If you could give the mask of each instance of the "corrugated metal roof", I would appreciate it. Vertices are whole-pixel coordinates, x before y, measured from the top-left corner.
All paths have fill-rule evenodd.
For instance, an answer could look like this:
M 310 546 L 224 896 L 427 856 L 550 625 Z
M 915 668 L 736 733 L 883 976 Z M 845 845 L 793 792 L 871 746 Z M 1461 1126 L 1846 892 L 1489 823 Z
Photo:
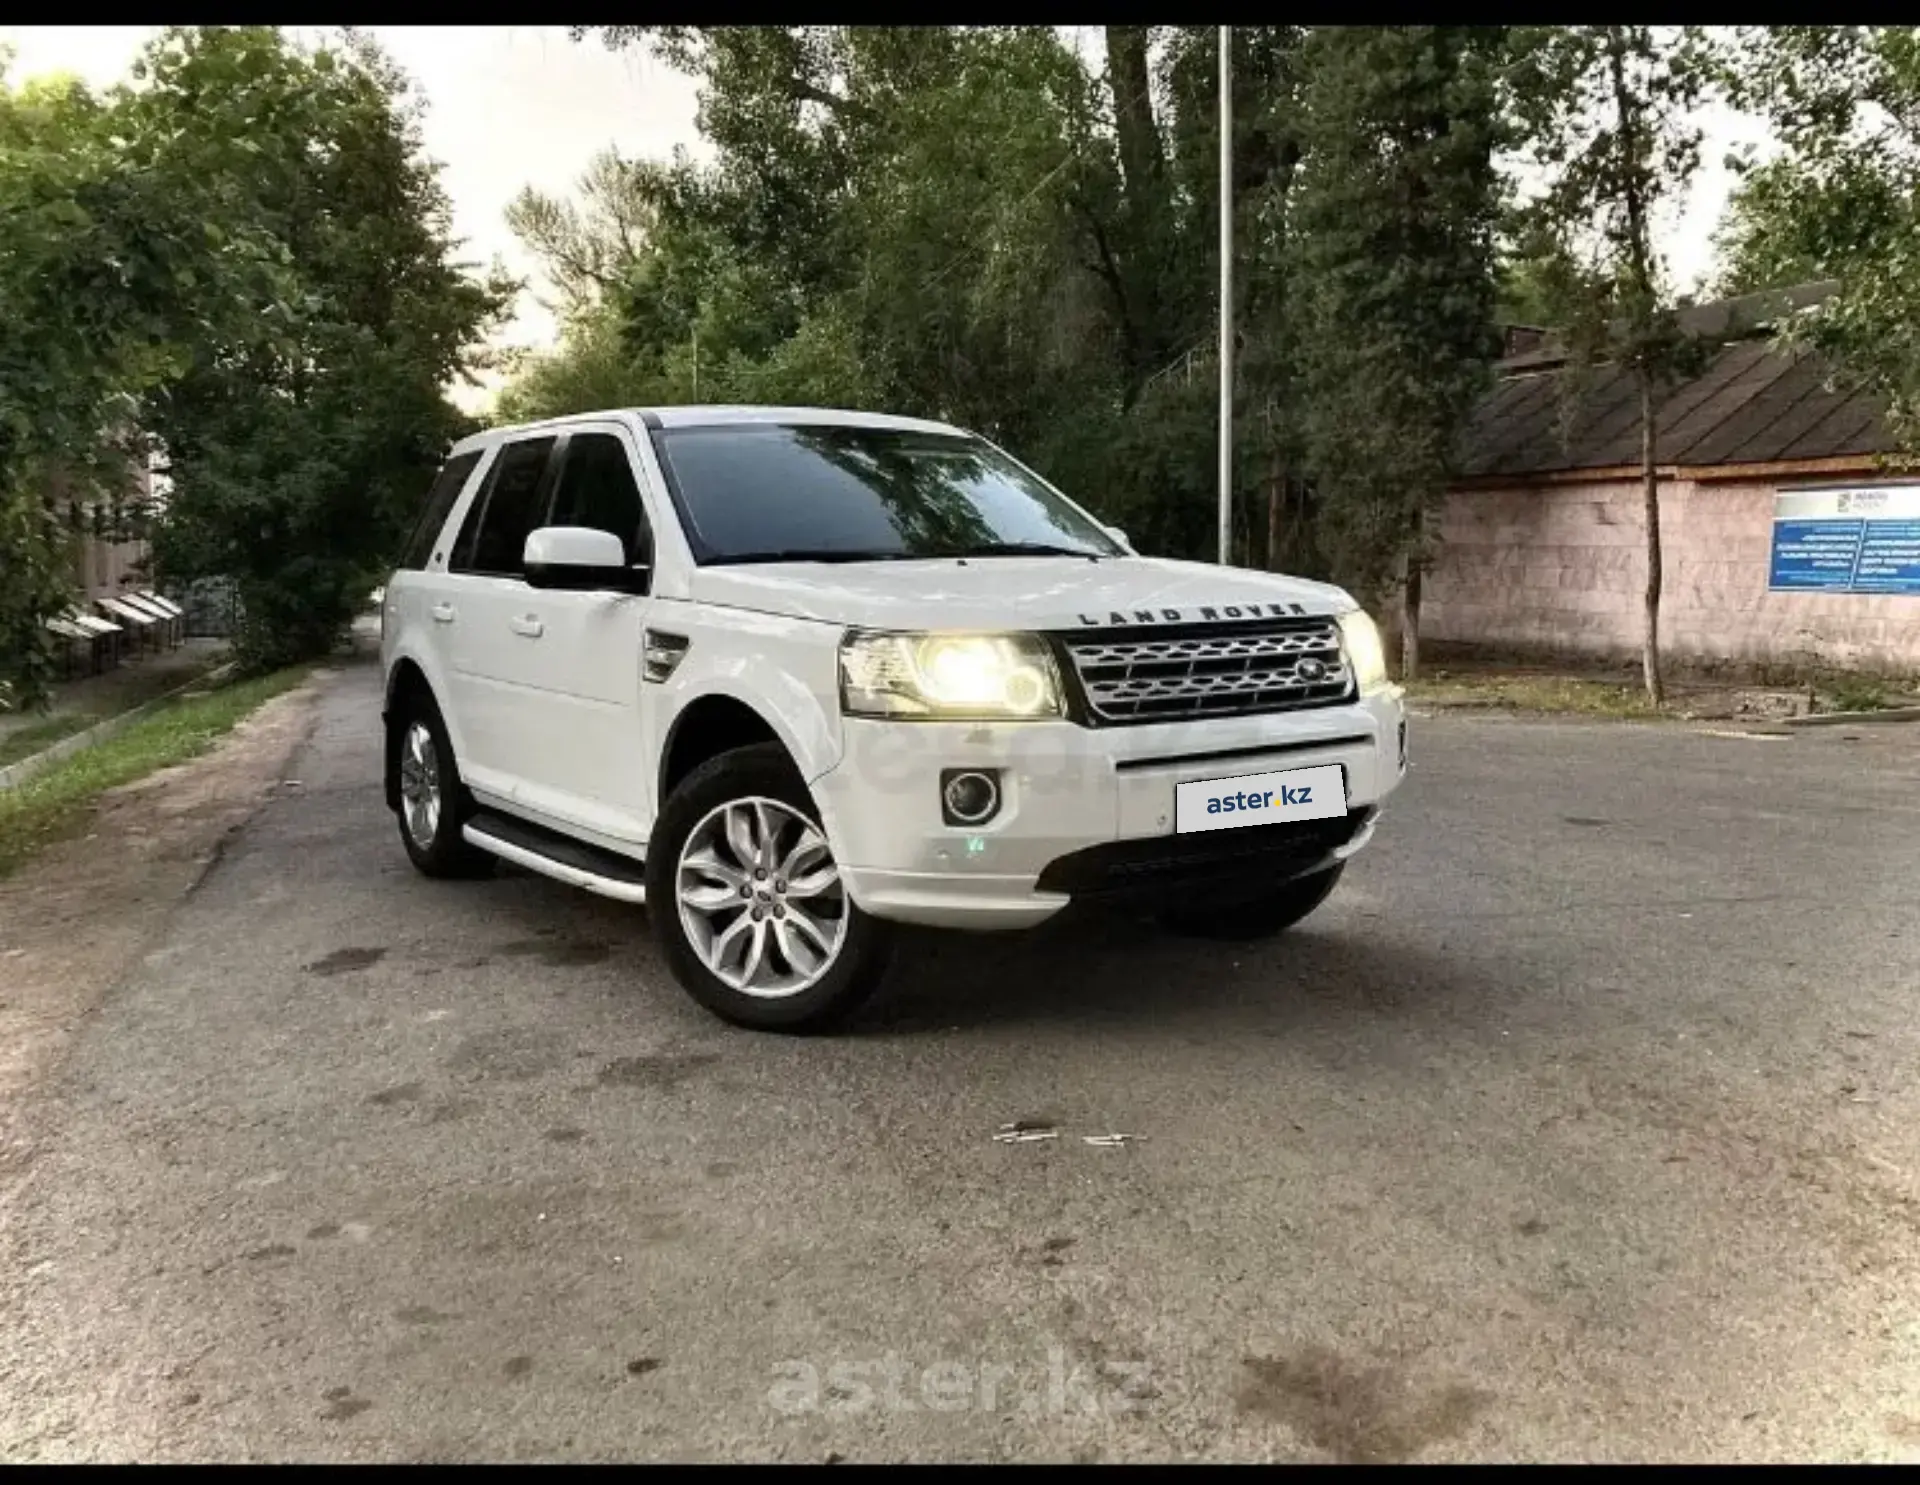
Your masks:
M 1832 367 L 1815 353 L 1786 353 L 1763 341 L 1743 341 L 1716 352 L 1701 375 L 1666 391 L 1656 412 L 1658 462 L 1664 465 L 1711 466 L 1879 454 L 1893 449 L 1883 418 L 1884 404 L 1865 394 L 1825 386 Z M 1638 464 L 1642 423 L 1632 376 L 1620 367 L 1593 367 L 1573 404 L 1568 437 L 1562 437 L 1566 408 L 1561 389 L 1566 372 L 1559 368 L 1525 371 L 1497 383 L 1477 409 L 1467 431 L 1462 475 L 1477 478 L 1527 475 Z

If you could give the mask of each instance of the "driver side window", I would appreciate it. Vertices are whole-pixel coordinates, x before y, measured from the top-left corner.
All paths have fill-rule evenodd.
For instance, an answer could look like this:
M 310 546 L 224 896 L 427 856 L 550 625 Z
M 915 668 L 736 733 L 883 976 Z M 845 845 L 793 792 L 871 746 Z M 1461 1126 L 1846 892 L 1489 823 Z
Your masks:
M 547 525 L 588 527 L 620 537 L 628 566 L 652 564 L 652 542 L 641 496 L 626 447 L 620 438 L 607 432 L 575 432 L 568 441 Z

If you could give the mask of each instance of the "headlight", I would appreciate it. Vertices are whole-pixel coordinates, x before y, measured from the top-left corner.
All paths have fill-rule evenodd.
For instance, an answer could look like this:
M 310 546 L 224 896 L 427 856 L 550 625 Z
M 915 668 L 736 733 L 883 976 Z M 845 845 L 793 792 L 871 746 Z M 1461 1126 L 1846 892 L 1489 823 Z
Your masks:
M 850 716 L 1017 720 L 1058 717 L 1062 712 L 1061 691 L 1050 651 L 1036 635 L 932 635 L 852 632 L 843 640 L 839 655 L 843 711 Z
M 1382 641 L 1377 627 L 1365 611 L 1357 608 L 1338 617 L 1344 646 L 1359 694 L 1366 695 L 1383 690 L 1390 684 Z

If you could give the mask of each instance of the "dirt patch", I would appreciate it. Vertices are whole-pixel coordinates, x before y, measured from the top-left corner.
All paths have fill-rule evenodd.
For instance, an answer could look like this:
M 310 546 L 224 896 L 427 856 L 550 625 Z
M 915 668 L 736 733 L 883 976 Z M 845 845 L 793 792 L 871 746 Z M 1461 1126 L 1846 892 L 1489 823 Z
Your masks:
M 1344 1463 L 1399 1463 L 1411 1460 L 1425 1448 L 1464 1433 L 1490 1401 L 1485 1391 L 1457 1384 L 1422 1390 L 1399 1367 L 1358 1364 L 1327 1347 L 1309 1346 L 1287 1355 L 1245 1358 L 1243 1382 L 1235 1398 L 1242 1412 L 1286 1424 L 1313 1445 Z
M 708 1053 L 655 1054 L 619 1058 L 603 1066 L 596 1081 L 603 1087 L 640 1087 L 661 1090 L 671 1090 L 719 1061 L 717 1054 Z
M 306 972 L 324 977 L 328 977 L 367 968 L 379 962 L 388 951 L 383 947 L 364 948 L 350 947 L 334 951 L 323 957 L 304 966 Z
M 201 757 L 103 795 L 86 835 L 54 845 L 0 884 L 0 1182 L 15 1174 L 30 1155 L 23 1120 L 24 1096 L 61 1055 L 80 1022 L 155 937 L 170 909 L 194 888 L 234 834 L 270 798 L 313 723 L 318 693 L 336 671 L 321 671 L 303 685 L 270 700 Z

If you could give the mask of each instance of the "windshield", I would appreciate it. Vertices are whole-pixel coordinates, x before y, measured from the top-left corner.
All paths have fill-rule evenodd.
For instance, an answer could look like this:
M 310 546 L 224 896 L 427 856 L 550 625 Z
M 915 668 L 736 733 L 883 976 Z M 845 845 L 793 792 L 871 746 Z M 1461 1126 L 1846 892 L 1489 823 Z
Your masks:
M 733 424 L 667 429 L 655 435 L 697 558 L 704 564 L 785 560 L 876 560 L 977 555 L 1118 557 L 1124 553 L 1098 525 L 993 447 L 972 436 L 837 425 Z

